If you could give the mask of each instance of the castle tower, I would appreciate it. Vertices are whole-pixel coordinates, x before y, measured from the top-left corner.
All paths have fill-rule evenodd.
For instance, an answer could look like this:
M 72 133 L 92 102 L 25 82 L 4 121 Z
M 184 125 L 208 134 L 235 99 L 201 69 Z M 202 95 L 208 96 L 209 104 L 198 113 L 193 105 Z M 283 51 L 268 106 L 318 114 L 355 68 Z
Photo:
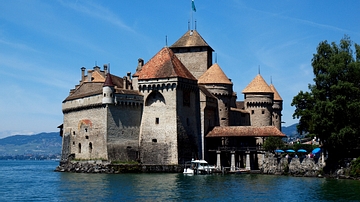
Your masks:
M 273 102 L 274 93 L 272 90 L 259 73 L 248 85 L 242 92 L 244 95 L 245 108 L 250 114 L 250 126 L 272 126 Z
M 152 58 L 138 71 L 132 76 L 138 81 L 138 89 L 144 96 L 144 104 L 139 142 L 140 148 L 140 159 L 142 163 L 147 164 L 167 165 L 174 164 L 179 164 L 197 157 L 201 155 L 200 116 L 199 91 L 196 78 L 190 73 L 170 49 L 166 47 L 162 49 Z
M 212 54 L 213 50 L 206 42 L 196 30 L 189 30 L 179 39 L 173 44 L 170 48 L 184 65 L 190 71 L 194 77 L 198 79 L 212 64 Z
M 112 81 L 111 74 L 109 73 L 106 74 L 106 79 L 103 86 L 103 94 L 102 103 L 105 104 L 114 104 L 114 85 Z
M 199 77 L 198 82 L 199 85 L 203 85 L 217 98 L 218 102 L 218 111 L 219 119 L 220 126 L 229 126 L 229 115 L 232 98 L 233 90 L 232 91 L 233 84 L 225 74 L 217 63 L 216 63 L 210 67 L 203 75 Z
M 273 92 L 274 92 L 274 96 L 273 109 L 273 114 L 272 119 L 273 125 L 279 129 L 281 132 L 281 120 L 283 105 L 283 101 L 273 84 L 270 84 L 270 87 Z

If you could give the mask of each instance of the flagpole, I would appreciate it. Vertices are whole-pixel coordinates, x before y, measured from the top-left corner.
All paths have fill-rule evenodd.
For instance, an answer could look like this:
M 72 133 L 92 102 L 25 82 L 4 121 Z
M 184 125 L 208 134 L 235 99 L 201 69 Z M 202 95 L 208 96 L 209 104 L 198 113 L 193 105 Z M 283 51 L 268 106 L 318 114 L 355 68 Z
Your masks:
M 193 30 L 193 25 L 194 27 L 193 23 L 194 25 L 193 20 L 193 9 L 192 4 L 193 6 L 193 0 L 191 2 L 191 30 Z
M 191 16 L 192 30 L 194 30 L 194 25 L 193 14 L 194 10 L 196 13 L 196 9 L 195 5 L 194 0 L 191 0 Z

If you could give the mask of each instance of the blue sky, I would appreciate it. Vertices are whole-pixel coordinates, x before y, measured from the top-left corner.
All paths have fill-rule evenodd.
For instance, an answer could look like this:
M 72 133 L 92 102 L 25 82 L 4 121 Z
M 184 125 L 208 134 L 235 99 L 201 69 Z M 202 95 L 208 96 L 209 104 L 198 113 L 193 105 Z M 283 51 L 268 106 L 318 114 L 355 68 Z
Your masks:
M 0 114 L 0 138 L 10 135 L 57 131 L 57 126 L 61 124 L 63 119 L 61 107 L 62 102 L 81 77 L 80 67 L 92 68 L 96 64 L 100 66 L 110 63 L 111 72 L 119 76 L 124 76 L 128 72 L 135 73 L 138 57 L 147 61 L 166 45 L 166 35 L 169 47 L 188 30 L 188 22 L 191 18 L 191 0 L 110 1 L 90 0 L 27 0 L 0 0 Z M 360 1 L 354 0 L 344 1 L 289 1 L 263 0 L 253 1 L 231 0 L 226 1 L 204 0 L 195 0 L 196 10 L 193 14 L 197 30 L 215 51 L 217 62 L 234 84 L 234 89 L 238 94 L 238 100 L 243 100 L 242 90 L 257 74 L 260 65 L 261 74 L 268 84 L 273 83 L 284 100 L 283 120 L 286 126 L 296 123 L 292 116 L 294 108 L 290 106 L 293 97 L 301 90 L 306 90 L 313 77 L 311 60 L 320 41 L 339 42 L 346 34 L 356 43 L 360 43 Z

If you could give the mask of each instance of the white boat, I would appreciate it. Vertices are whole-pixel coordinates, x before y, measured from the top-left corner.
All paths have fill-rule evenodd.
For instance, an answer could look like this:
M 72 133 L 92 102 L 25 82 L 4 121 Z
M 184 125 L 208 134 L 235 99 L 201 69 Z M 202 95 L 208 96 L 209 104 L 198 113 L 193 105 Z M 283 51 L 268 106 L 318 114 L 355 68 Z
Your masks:
M 212 173 L 215 168 L 215 166 L 211 166 L 206 162 L 208 161 L 202 160 L 193 160 L 190 162 L 186 162 L 183 173 L 186 174 L 208 174 Z

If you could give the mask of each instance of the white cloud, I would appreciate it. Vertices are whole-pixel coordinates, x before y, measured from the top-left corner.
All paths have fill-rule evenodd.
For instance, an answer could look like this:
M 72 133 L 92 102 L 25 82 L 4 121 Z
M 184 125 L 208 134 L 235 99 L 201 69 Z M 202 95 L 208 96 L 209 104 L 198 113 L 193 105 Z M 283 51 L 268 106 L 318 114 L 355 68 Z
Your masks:
M 92 17 L 103 20 L 116 26 L 124 30 L 134 33 L 136 33 L 132 28 L 127 25 L 115 14 L 109 9 L 90 1 L 74 1 L 76 2 L 70 1 L 72 2 L 60 0 L 59 1 L 62 5 L 70 8 L 78 12 L 80 12 Z

